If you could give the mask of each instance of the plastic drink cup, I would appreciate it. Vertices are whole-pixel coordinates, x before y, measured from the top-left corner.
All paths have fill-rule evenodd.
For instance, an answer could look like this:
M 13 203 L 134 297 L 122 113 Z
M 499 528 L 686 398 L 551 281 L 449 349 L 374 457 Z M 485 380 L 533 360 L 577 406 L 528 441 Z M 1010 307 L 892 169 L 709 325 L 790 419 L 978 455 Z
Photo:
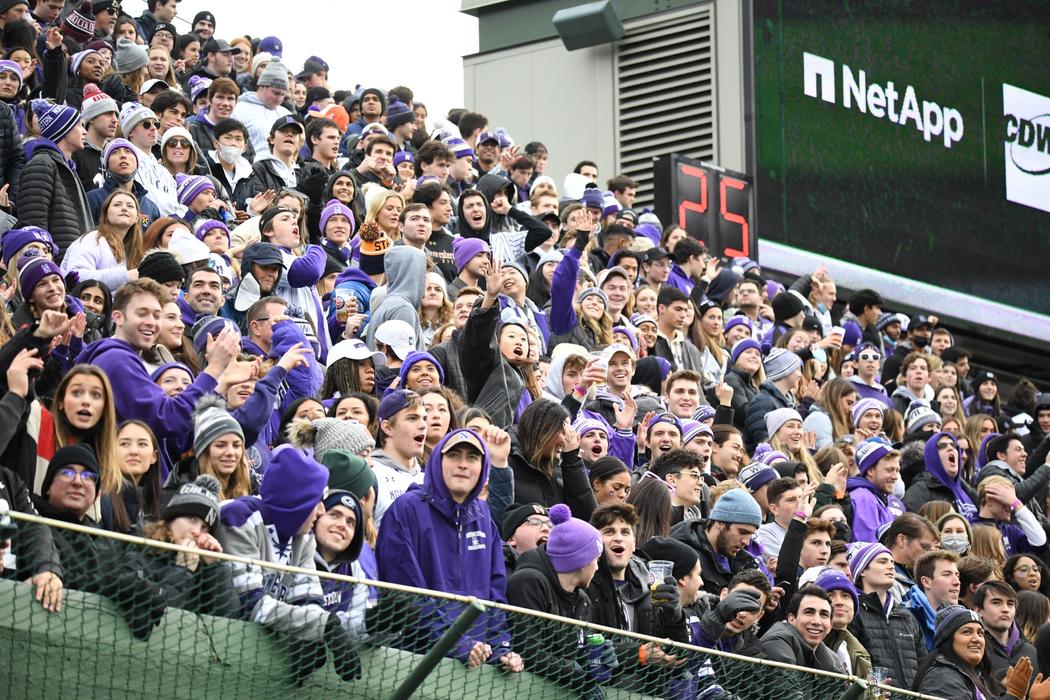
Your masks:
M 665 578 L 669 577 L 673 577 L 673 562 L 665 560 L 653 560 L 648 563 L 650 575 L 650 588 L 653 589 L 657 586 L 663 583 Z

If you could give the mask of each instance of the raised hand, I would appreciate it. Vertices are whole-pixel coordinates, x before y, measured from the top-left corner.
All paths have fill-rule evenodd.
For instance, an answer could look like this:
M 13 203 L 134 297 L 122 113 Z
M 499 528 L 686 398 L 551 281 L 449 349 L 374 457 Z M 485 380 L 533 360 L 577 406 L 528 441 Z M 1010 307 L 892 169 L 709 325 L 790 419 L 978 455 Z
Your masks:
M 504 467 L 508 465 L 511 446 L 511 442 L 509 433 L 495 425 L 489 425 L 480 431 L 480 436 L 485 444 L 487 445 L 491 464 L 497 467 Z
M 726 407 L 731 406 L 734 393 L 733 387 L 723 381 L 716 387 L 715 392 L 720 405 Z
M 43 367 L 43 360 L 37 357 L 38 351 L 34 349 L 23 349 L 16 356 L 9 366 L 6 374 L 9 391 L 24 398 L 28 395 L 29 383 L 28 373 L 33 370 L 40 371 Z
M 502 286 L 503 268 L 502 260 L 494 257 L 491 262 L 485 275 L 486 286 L 485 293 L 486 300 L 493 301 L 496 299 Z
M 304 343 L 296 343 L 284 353 L 277 363 L 277 365 L 283 367 L 287 373 L 298 366 L 305 366 L 309 364 L 308 359 L 312 352 Z
M 579 436 L 576 431 L 567 420 L 562 431 L 564 443 L 561 449 L 562 454 L 575 450 L 579 448 Z
M 33 335 L 42 339 L 50 339 L 67 333 L 73 325 L 73 319 L 66 316 L 63 312 L 51 310 L 44 310 L 33 334 Z
M 1028 687 L 1028 683 L 1033 670 L 1030 658 L 1026 656 L 1021 656 L 1017 663 L 1010 667 L 1007 671 L 1004 679 L 1004 683 L 1007 693 L 1017 698 L 1024 698 Z M 1039 683 L 1040 677 L 1037 677 L 1036 684 Z M 1034 693 L 1031 697 L 1036 697 Z
M 615 416 L 615 427 L 618 429 L 630 430 L 633 426 L 635 418 L 637 414 L 637 403 L 628 393 L 623 400 L 623 408 L 620 407 L 618 403 L 613 402 L 613 409 Z

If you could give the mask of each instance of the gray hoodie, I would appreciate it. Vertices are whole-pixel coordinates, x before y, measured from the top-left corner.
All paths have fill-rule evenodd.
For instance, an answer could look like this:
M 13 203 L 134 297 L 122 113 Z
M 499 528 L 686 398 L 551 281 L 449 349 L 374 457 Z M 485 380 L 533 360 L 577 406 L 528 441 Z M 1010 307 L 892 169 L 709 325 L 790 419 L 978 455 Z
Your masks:
M 426 255 L 423 251 L 407 246 L 394 246 L 389 248 L 384 258 L 384 265 L 387 279 L 387 293 L 383 300 L 373 307 L 367 330 L 367 344 L 371 347 L 375 347 L 375 331 L 382 323 L 392 320 L 403 320 L 414 329 L 417 350 L 425 350 L 418 312 L 424 294 L 426 271 Z
M 411 469 L 407 470 L 382 449 L 376 449 L 371 453 L 370 458 L 377 481 L 377 493 L 374 514 L 375 523 L 378 528 L 385 513 L 394 500 L 405 493 L 413 483 L 423 484 L 423 472 L 419 464 L 415 463 Z

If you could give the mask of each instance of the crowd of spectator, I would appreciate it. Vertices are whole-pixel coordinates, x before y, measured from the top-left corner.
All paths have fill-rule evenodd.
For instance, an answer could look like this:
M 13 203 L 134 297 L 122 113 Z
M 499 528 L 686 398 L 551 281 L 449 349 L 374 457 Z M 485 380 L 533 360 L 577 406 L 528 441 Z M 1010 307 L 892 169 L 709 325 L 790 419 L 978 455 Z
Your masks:
M 195 548 L 197 553 L 133 549 L 74 530 L 28 525 L 4 530 L 4 576 L 29 581 L 40 605 L 57 614 L 67 587 L 114 599 L 135 636 L 146 640 L 168 607 L 253 621 L 295 644 L 299 681 L 330 657 L 343 680 L 361 677 L 359 646 L 378 642 L 384 599 L 375 587 L 219 560 L 212 553 L 470 596 L 729 652 L 878 680 L 948 698 L 1050 699 L 1050 571 L 1047 567 L 1050 398 L 1025 379 L 1006 392 L 995 373 L 978 368 L 935 314 L 897 314 L 876 290 L 860 289 L 840 301 L 835 281 L 822 267 L 783 286 L 747 258 L 722 259 L 677 225 L 635 205 L 637 183 L 586 160 L 556 180 L 542 141 L 519 142 L 480 113 L 458 108 L 436 118 L 408 87 L 330 87 L 327 61 L 312 55 L 299 70 L 284 65 L 279 37 L 221 39 L 212 12 L 197 13 L 187 34 L 176 30 L 177 0 L 152 0 L 138 19 L 123 14 L 118 0 L 0 0 L 0 246 L 4 271 L 0 321 L 0 497 L 9 509 Z M 487 612 L 449 652 L 466 665 L 535 672 L 595 698 L 605 683 L 673 698 L 751 697 L 755 682 L 710 656 L 679 656 L 671 647 L 581 636 L 575 628 Z M 414 635 L 382 638 L 415 652 L 428 649 L 460 612 L 455 605 L 425 605 L 411 615 Z M 824 678 L 779 680 L 776 695 L 813 699 L 831 693 Z

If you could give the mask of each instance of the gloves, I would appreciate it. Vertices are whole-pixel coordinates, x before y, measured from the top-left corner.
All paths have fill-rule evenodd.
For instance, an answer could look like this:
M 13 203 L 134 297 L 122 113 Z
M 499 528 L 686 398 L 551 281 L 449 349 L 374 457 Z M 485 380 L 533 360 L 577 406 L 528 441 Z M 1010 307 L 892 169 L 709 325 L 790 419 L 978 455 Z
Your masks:
M 347 681 L 359 679 L 362 674 L 362 667 L 359 656 L 353 642 L 341 624 L 338 615 L 330 614 L 325 627 L 324 640 L 326 645 L 332 654 L 335 670 L 342 680 Z
M 326 659 L 325 647 L 321 642 L 298 639 L 290 635 L 283 637 L 291 664 L 291 678 L 295 687 L 301 687 L 309 676 L 316 670 L 324 666 Z
M 148 640 L 154 627 L 158 626 L 166 608 L 166 599 L 163 593 L 163 588 L 156 588 L 132 577 L 121 577 L 121 584 L 113 599 L 121 609 L 124 617 L 135 637 L 142 640 Z
M 668 577 L 652 591 L 651 600 L 660 626 L 672 625 L 682 621 L 683 615 L 677 585 L 672 578 Z
M 724 624 L 736 619 L 738 613 L 743 612 L 755 613 L 761 609 L 761 600 L 758 593 L 752 589 L 738 588 L 729 593 L 717 606 L 716 610 L 719 620 Z

